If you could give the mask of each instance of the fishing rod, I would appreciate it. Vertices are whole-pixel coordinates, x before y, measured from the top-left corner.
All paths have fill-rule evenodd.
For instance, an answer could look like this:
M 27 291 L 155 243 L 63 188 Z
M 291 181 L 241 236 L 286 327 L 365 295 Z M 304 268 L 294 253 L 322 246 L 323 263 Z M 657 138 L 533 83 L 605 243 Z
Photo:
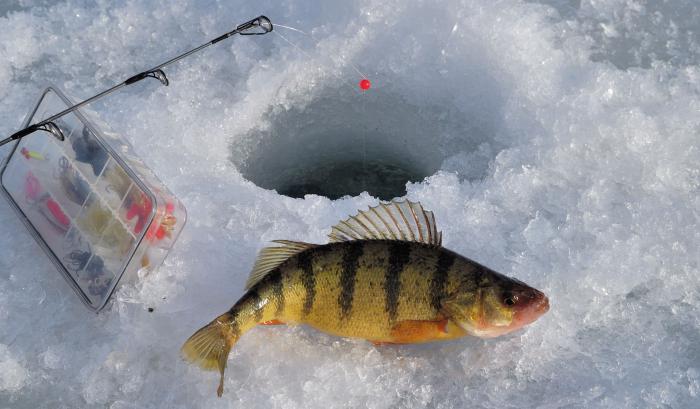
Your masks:
M 60 129 L 53 121 L 82 107 L 108 95 L 122 88 L 140 81 L 146 78 L 153 78 L 159 80 L 163 85 L 168 86 L 170 82 L 162 69 L 167 66 L 216 43 L 226 39 L 236 34 L 245 35 L 263 35 L 273 31 L 273 25 L 267 16 L 261 15 L 261 16 L 239 25 L 235 29 L 220 36 L 200 46 L 183 53 L 167 61 L 148 70 L 130 77 L 121 83 L 72 106 L 44 120 L 29 126 L 0 141 L 0 146 L 19 139 L 32 133 L 38 131 L 44 131 L 50 133 L 59 140 L 64 141 L 65 137 Z

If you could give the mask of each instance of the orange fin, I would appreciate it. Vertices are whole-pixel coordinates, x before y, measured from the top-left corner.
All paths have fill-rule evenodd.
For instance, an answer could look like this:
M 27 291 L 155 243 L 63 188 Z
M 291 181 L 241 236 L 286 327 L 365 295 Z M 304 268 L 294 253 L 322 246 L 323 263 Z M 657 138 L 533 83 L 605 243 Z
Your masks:
M 401 321 L 394 325 L 391 331 L 391 338 L 390 342 L 397 343 L 416 343 L 427 342 L 435 340 L 457 338 L 465 334 L 461 331 L 454 331 L 454 325 L 449 325 L 448 319 L 430 321 L 412 320 Z
M 287 323 L 277 320 L 278 319 L 274 319 L 268 321 L 260 322 L 259 325 L 284 325 Z
M 447 325 L 448 327 L 448 320 L 446 319 L 444 319 L 438 322 L 438 330 L 442 333 L 447 334 L 448 332 Z

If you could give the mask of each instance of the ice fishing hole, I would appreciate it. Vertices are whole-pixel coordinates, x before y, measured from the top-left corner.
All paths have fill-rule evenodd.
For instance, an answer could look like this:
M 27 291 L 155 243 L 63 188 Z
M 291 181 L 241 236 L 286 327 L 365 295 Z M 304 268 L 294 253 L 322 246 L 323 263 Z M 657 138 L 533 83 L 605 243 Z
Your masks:
M 420 182 L 442 169 L 456 172 L 464 179 L 479 179 L 484 176 L 495 150 L 495 142 L 491 140 L 492 129 L 479 113 L 465 113 L 448 104 L 415 105 L 397 96 L 388 96 L 384 93 L 353 94 L 338 100 L 337 94 L 317 98 L 303 105 L 277 106 L 271 107 L 261 124 L 233 141 L 231 147 L 231 159 L 243 176 L 262 188 L 275 190 L 280 194 L 300 199 L 310 193 L 336 199 L 347 195 L 354 196 L 366 191 L 372 195 L 385 200 L 406 195 L 406 182 Z

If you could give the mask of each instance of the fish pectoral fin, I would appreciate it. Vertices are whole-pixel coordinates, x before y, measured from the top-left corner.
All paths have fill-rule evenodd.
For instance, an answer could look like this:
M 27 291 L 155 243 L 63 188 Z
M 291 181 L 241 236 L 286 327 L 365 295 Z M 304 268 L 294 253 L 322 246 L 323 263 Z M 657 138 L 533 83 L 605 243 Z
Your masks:
M 396 323 L 393 327 L 390 334 L 392 343 L 416 343 L 425 342 L 433 340 L 449 338 L 448 327 L 449 320 L 447 318 L 438 320 L 407 320 Z
M 267 326 L 274 325 L 285 325 L 286 323 L 282 321 L 275 319 L 267 321 L 261 322 L 260 321 L 259 325 L 263 325 Z
M 449 329 L 453 327 L 457 330 L 473 335 L 478 334 L 484 325 L 483 309 L 479 308 L 471 308 L 475 304 L 479 305 L 482 295 L 482 291 L 478 290 L 473 294 L 462 294 L 456 297 L 444 301 L 441 309 L 441 313 L 450 320 Z

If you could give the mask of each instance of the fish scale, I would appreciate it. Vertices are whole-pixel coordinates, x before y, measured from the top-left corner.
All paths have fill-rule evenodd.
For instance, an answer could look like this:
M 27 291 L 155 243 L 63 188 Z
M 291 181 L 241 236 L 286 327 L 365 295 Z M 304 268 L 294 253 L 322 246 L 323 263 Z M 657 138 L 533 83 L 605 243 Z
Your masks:
M 367 339 L 378 344 L 391 343 L 418 343 L 459 338 L 468 335 L 487 337 L 501 335 L 533 321 L 548 309 L 548 302 L 544 294 L 516 280 L 511 279 L 441 246 L 441 233 L 437 231 L 432 213 L 424 210 L 420 204 L 409 202 L 392 202 L 368 210 L 341 222 L 332 230 L 330 243 L 322 245 L 288 241 L 275 241 L 282 246 L 262 249 L 247 284 L 247 291 L 230 310 L 195 333 L 182 347 L 185 357 L 206 369 L 219 369 L 221 375 L 218 394 L 223 392 L 223 377 L 230 349 L 242 335 L 257 325 L 270 323 L 305 324 L 332 335 Z

